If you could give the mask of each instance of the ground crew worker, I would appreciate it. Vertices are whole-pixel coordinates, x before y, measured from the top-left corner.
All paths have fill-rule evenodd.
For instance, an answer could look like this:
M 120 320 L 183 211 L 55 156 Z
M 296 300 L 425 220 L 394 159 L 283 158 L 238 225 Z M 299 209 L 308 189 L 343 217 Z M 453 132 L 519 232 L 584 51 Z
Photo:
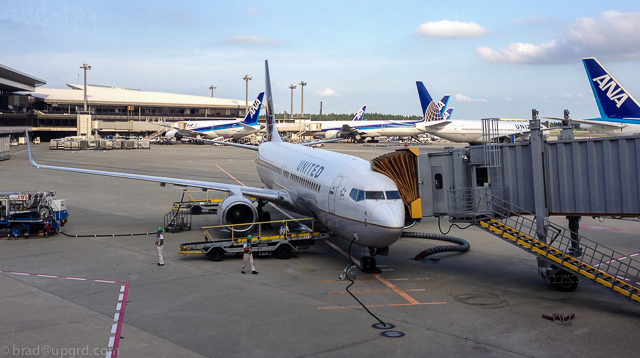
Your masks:
M 162 227 L 158 227 L 157 231 L 156 240 L 156 244 L 158 259 L 158 266 L 164 266 L 163 253 L 163 246 L 164 240 L 163 229 Z
M 252 236 L 248 234 L 247 240 L 243 246 L 243 252 L 244 250 L 243 259 L 243 266 L 241 272 L 242 274 L 246 274 L 245 269 L 245 268 L 249 262 L 252 270 L 252 274 L 258 274 L 258 273 L 255 268 L 253 258 L 251 244 Z
M 283 238 L 286 237 L 288 237 L 289 231 L 287 226 L 284 220 L 283 222 L 282 220 L 281 225 L 281 226 L 279 230 L 279 235 L 283 236 Z

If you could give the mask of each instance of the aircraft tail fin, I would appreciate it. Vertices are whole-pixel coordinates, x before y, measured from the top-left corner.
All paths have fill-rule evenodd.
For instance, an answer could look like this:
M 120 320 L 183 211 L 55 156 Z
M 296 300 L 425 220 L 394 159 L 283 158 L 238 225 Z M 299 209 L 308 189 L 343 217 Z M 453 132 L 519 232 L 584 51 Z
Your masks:
M 636 100 L 620 83 L 596 58 L 591 57 L 582 59 L 584 65 L 589 78 L 591 87 L 595 97 L 601 116 L 611 118 L 636 118 L 640 119 L 640 105 Z
M 353 121 L 359 121 L 364 120 L 364 116 L 366 108 L 366 105 L 362 107 L 355 116 L 354 115 Z
M 421 105 L 423 109 L 424 120 L 425 122 L 443 120 L 442 108 L 446 107 L 446 103 L 448 103 L 449 96 L 445 95 L 442 100 L 437 103 L 434 102 L 431 96 L 424 85 L 420 80 L 416 82 Z M 444 105 L 442 101 L 445 101 Z
M 446 120 L 450 119 L 453 111 L 454 109 L 454 107 L 449 107 L 451 108 L 446 109 L 443 115 L 443 119 Z
M 447 107 L 450 97 L 451 96 L 447 94 L 443 96 L 438 104 L 438 105 L 441 109 L 441 114 L 444 116 L 445 111 Z
M 270 78 L 268 62 L 269 61 L 265 60 L 265 90 L 267 99 L 266 110 L 266 141 L 283 142 L 277 130 L 275 122 L 275 111 L 274 111 L 272 95 Z
M 432 101 L 433 101 L 431 97 L 423 83 L 420 81 L 416 81 L 417 88 L 421 104 L 423 116 L 427 113 L 426 112 L 427 108 Z
M 253 104 L 249 109 L 244 119 L 241 123 L 248 125 L 253 125 L 257 124 L 262 106 L 263 96 L 264 98 L 264 92 L 261 92 L 256 99 Z

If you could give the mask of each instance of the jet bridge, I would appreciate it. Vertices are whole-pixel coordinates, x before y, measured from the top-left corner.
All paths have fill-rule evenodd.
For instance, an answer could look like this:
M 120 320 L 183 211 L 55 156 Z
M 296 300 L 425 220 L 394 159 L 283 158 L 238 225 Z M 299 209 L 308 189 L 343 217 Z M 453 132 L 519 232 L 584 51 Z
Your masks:
M 549 216 L 565 216 L 569 219 L 584 216 L 640 217 L 640 136 L 582 139 L 574 139 L 572 132 L 572 125 L 566 110 L 561 134 L 556 141 L 546 141 L 535 109 L 530 123 L 531 137 L 529 142 L 505 144 L 498 142 L 498 132 L 491 129 L 496 125 L 487 121 L 485 125 L 485 145 L 454 149 L 420 155 L 418 159 L 419 185 L 423 216 L 448 216 L 451 222 L 469 222 L 537 256 L 540 274 L 560 290 L 571 291 L 577 287 L 578 275 L 640 302 L 640 262 L 593 242 L 579 235 L 577 221 L 570 231 L 550 222 Z

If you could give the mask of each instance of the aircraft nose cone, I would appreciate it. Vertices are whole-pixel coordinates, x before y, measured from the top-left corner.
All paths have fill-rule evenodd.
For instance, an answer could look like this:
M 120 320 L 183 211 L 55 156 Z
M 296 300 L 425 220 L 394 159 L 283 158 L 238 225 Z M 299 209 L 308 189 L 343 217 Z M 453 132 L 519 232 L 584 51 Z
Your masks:
M 383 226 L 390 228 L 402 228 L 404 225 L 404 207 L 400 205 L 388 203 L 384 203 L 377 206 L 372 210 L 370 218 L 371 223 Z

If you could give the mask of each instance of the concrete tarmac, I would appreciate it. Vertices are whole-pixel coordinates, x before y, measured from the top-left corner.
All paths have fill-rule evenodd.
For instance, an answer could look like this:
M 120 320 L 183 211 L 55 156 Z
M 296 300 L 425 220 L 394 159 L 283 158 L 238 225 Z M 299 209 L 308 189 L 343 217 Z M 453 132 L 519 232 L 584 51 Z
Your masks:
M 4 356 L 85 356 L 109 356 L 109 345 L 118 347 L 119 357 L 357 357 L 390 356 L 572 357 L 635 356 L 640 349 L 640 305 L 585 281 L 574 293 L 559 292 L 538 276 L 535 257 L 476 228 L 452 228 L 450 234 L 468 240 L 472 247 L 466 254 L 448 253 L 433 255 L 441 260 L 420 262 L 409 260 L 422 250 L 439 245 L 436 241 L 403 238 L 391 247 L 389 257 L 376 257 L 383 271 L 379 276 L 358 272 L 358 280 L 350 289 L 380 320 L 394 324 L 405 337 L 385 338 L 371 325 L 377 323 L 345 290 L 349 282 L 337 278 L 349 261 L 344 255 L 350 244 L 334 237 L 281 261 L 272 256 L 255 258 L 258 275 L 241 275 L 242 258 L 227 256 L 222 262 L 212 262 L 202 255 L 178 256 L 179 243 L 203 240 L 201 226 L 214 225 L 215 215 L 193 216 L 193 230 L 165 235 L 165 266 L 158 268 L 154 235 L 99 237 L 56 236 L 14 240 L 0 239 L 0 353 Z M 12 159 L 0 163 L 0 191 L 57 191 L 57 197 L 66 199 L 70 218 L 63 232 L 72 235 L 154 233 L 183 191 L 146 182 L 36 169 L 29 164 L 25 146 L 12 147 Z M 135 173 L 262 186 L 255 170 L 254 152 L 228 147 L 183 145 L 154 147 L 150 150 L 116 151 L 50 151 L 46 143 L 34 147 L 34 157 L 38 163 Z M 640 251 L 637 220 L 599 220 L 586 217 L 581 223 L 581 234 L 627 255 Z M 331 143 L 324 148 L 371 159 L 396 148 Z M 540 318 L 555 313 L 576 315 L 570 325 L 565 326 Z M 427 218 L 411 231 L 439 233 L 438 220 Z M 421 152 L 442 150 L 443 145 L 421 146 Z M 446 217 L 440 224 L 443 230 L 450 229 Z M 271 210 L 274 221 L 283 215 Z M 558 217 L 556 221 L 566 226 L 566 220 Z

